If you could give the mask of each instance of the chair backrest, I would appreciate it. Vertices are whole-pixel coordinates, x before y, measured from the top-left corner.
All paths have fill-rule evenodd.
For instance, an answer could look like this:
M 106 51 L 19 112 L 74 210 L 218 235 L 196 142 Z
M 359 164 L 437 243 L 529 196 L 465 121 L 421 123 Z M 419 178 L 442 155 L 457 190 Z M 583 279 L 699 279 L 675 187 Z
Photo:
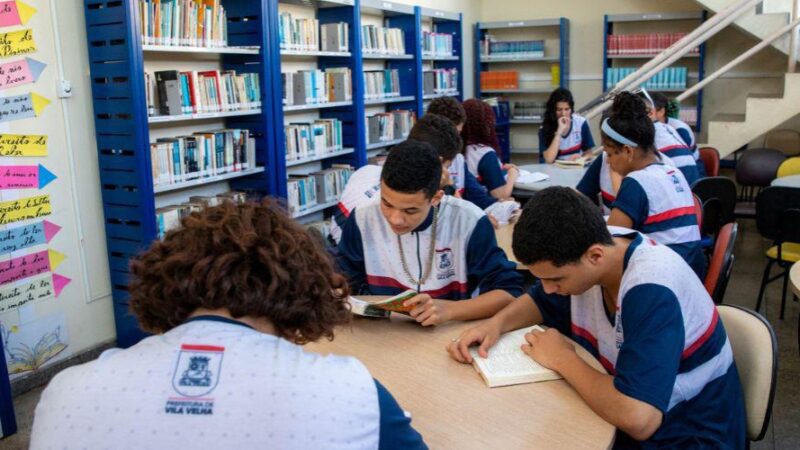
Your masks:
M 776 175 L 778 179 L 779 178 L 792 175 L 796 175 L 800 174 L 800 157 L 792 157 L 783 161 L 779 167 Z
M 738 225 L 735 222 L 724 225 L 719 231 L 710 260 L 704 283 L 705 288 L 716 304 L 722 304 L 725 291 L 732 267 L 733 255 L 733 251 L 738 231 Z
M 703 227 L 703 206 L 702 202 L 699 197 L 695 194 L 693 194 L 694 206 L 697 223 L 700 230 L 702 231 Z
M 705 201 L 702 206 L 702 211 L 703 219 L 701 229 L 702 236 L 716 236 L 720 229 L 724 224 L 723 220 L 722 203 L 718 198 L 712 198 Z
M 713 198 L 719 199 L 721 206 L 721 215 L 722 213 L 721 223 L 728 223 L 734 221 L 737 198 L 737 191 L 735 183 L 730 178 L 719 176 L 714 177 L 707 177 L 697 180 L 692 186 L 692 192 L 698 196 L 701 200 L 704 203 Z
M 745 150 L 737 163 L 736 170 L 736 180 L 739 185 L 763 187 L 769 186 L 771 181 L 775 179 L 778 168 L 782 162 L 786 159 L 786 155 L 782 152 L 778 150 L 767 148 L 762 148 L 758 149 L 751 149 Z
M 800 154 L 800 132 L 792 129 L 776 129 L 768 132 L 765 136 L 764 143 L 764 147 L 777 149 L 790 156 L 792 156 Z
M 800 189 L 796 188 L 776 186 L 770 186 L 760 192 L 756 199 L 756 223 L 759 233 L 769 239 L 781 242 L 800 242 Z
M 730 341 L 743 391 L 747 422 L 747 436 L 750 441 L 757 441 L 763 439 L 769 424 L 774 399 L 778 361 L 777 354 L 777 344 L 774 331 L 768 322 L 759 314 L 749 309 L 730 305 L 718 305 L 717 309 Z
M 714 177 L 718 176 L 719 172 L 720 164 L 720 157 L 719 153 L 716 148 L 710 147 L 702 147 L 698 149 L 699 153 L 699 156 L 705 168 L 706 174 L 708 176 Z

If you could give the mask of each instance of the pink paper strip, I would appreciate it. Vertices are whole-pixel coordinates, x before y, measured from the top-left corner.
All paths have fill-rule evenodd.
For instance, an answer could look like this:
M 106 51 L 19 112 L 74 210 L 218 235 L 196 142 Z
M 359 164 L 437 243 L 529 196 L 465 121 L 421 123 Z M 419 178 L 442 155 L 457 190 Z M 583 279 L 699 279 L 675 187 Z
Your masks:
M 0 284 L 5 284 L 37 275 L 41 273 L 50 271 L 50 267 L 48 250 L 42 250 L 42 251 L 16 258 L 0 263 Z

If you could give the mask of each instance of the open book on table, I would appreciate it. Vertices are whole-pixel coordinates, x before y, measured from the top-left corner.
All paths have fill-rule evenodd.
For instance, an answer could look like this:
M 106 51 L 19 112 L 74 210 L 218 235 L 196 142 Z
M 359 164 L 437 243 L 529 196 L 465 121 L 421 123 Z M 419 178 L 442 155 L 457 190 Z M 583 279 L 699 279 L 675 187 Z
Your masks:
M 563 378 L 556 372 L 546 368 L 536 362 L 523 352 L 520 347 L 525 343 L 524 335 L 534 329 L 545 331 L 537 325 L 520 329 L 503 334 L 496 344 L 490 348 L 488 358 L 483 358 L 478 355 L 477 347 L 470 348 L 470 352 L 473 359 L 473 365 L 490 388 L 504 386 L 560 379 Z
M 377 301 L 367 301 L 351 296 L 347 299 L 351 306 L 352 313 L 359 315 L 370 317 L 389 317 L 391 312 L 395 312 L 403 314 L 407 314 L 415 307 L 411 306 L 404 306 L 403 302 L 417 295 L 417 292 L 413 290 L 408 290 L 389 298 Z
M 566 160 L 558 160 L 554 161 L 554 164 L 559 167 L 566 168 L 582 168 L 589 165 L 593 162 L 596 157 L 598 157 L 603 150 L 603 146 L 592 149 L 586 152 L 578 158 Z

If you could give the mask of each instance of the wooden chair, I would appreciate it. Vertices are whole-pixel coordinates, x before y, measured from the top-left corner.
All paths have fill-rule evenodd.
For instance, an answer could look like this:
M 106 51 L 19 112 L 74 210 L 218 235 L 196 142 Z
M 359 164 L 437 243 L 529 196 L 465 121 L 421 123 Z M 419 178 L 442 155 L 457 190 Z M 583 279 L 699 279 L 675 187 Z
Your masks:
M 724 301 L 724 296 L 732 270 L 735 258 L 733 251 L 738 231 L 737 223 L 733 222 L 725 225 L 719 230 L 704 282 L 705 288 L 716 304 L 720 304 Z
M 701 162 L 702 162 L 705 168 L 706 176 L 711 177 L 715 177 L 719 175 L 720 163 L 720 156 L 718 150 L 712 147 L 703 147 L 698 150 Z

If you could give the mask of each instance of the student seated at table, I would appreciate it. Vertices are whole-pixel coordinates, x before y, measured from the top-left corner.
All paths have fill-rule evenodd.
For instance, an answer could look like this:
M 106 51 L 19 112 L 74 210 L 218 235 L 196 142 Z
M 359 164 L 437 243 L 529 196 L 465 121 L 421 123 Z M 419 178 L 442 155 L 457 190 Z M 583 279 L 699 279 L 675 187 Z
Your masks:
M 690 148 L 678 134 L 676 130 L 670 126 L 657 120 L 655 111 L 655 105 L 647 90 L 642 90 L 638 95 L 646 107 L 649 118 L 654 122 L 654 128 L 655 132 L 654 143 L 655 148 L 660 152 L 666 155 L 673 161 L 675 165 L 683 174 L 686 180 L 690 185 L 700 178 L 695 159 Z
M 741 388 L 729 341 L 712 299 L 686 263 L 674 252 L 633 230 L 607 226 L 597 208 L 583 196 L 568 188 L 554 187 L 538 192 L 526 205 L 513 234 L 513 254 L 540 280 L 525 294 L 481 325 L 465 331 L 447 347 L 451 356 L 459 362 L 472 362 L 468 347 L 479 344 L 479 356 L 487 357 L 502 333 L 540 323 L 550 327 L 547 331 L 526 334 L 522 350 L 537 362 L 560 373 L 595 413 L 618 428 L 614 448 L 721 448 L 740 449 L 745 447 L 745 413 Z M 578 356 L 574 347 L 562 337 L 567 335 L 599 359 L 609 374 L 598 372 Z
M 570 91 L 563 88 L 557 88 L 552 92 L 547 101 L 542 126 L 539 130 L 539 145 L 542 162 L 552 163 L 556 160 L 566 160 L 578 158 L 586 151 L 591 150 L 595 145 L 587 120 L 574 112 L 574 100 Z
M 229 202 L 193 213 L 183 220 L 183 227 L 172 231 L 131 262 L 130 307 L 143 329 L 156 334 L 127 349 L 107 350 L 95 361 L 66 369 L 53 378 L 37 405 L 31 436 L 31 449 L 56 448 L 326 448 L 349 449 L 427 448 L 389 392 L 371 376 L 367 368 L 354 357 L 316 354 L 304 351 L 302 344 L 334 337 L 334 327 L 348 323 L 351 314 L 347 304 L 349 290 L 345 279 L 334 271 L 333 262 L 316 241 L 277 204 L 268 200 L 261 203 L 236 204 Z
M 406 302 L 416 306 L 410 313 L 422 325 L 436 325 L 452 320 L 471 320 L 490 316 L 510 302 L 521 290 L 522 278 L 497 244 L 494 230 L 487 216 L 473 204 L 451 196 L 445 196 L 440 189 L 441 167 L 436 151 L 427 143 L 408 139 L 391 150 L 381 173 L 380 199 L 358 207 L 349 216 L 343 228 L 338 257 L 339 267 L 349 280 L 352 291 L 359 294 L 392 295 L 411 289 L 421 293 Z M 479 296 L 471 298 L 477 288 Z
M 463 103 L 466 114 L 466 122 L 461 133 L 465 145 L 464 154 L 469 172 L 483 185 L 487 188 L 492 197 L 502 200 L 511 198 L 514 184 L 519 176 L 519 169 L 513 164 L 502 165 L 496 151 L 499 147 L 495 127 L 496 119 L 491 106 L 478 99 L 469 99 Z M 503 170 L 508 172 L 504 175 Z
M 706 260 L 702 251 L 700 233 L 696 215 L 693 195 L 689 185 L 680 171 L 663 163 L 654 147 L 654 129 L 644 102 L 636 95 L 624 91 L 615 97 L 608 119 L 604 119 L 601 125 L 602 141 L 610 169 L 624 177 L 615 198 L 608 221 L 609 225 L 615 225 L 635 229 L 644 233 L 654 240 L 671 248 L 684 258 L 701 280 L 705 278 Z
M 455 156 L 448 169 L 450 179 L 452 183 L 452 193 L 445 187 L 446 195 L 455 195 L 473 203 L 484 210 L 497 202 L 497 199 L 491 196 L 486 187 L 479 183 L 475 177 L 468 169 L 463 155 L 459 149 L 459 154 Z M 426 114 L 434 114 L 442 116 L 450 120 L 460 134 L 466 121 L 466 114 L 462 104 L 452 97 L 438 97 L 429 104 Z
M 689 147 L 698 169 L 698 174 L 701 178 L 706 176 L 705 167 L 700 159 L 699 152 L 694 133 L 690 126 L 676 117 L 671 117 L 668 109 L 676 108 L 662 92 L 649 93 L 654 103 L 654 113 L 657 121 L 672 127 L 684 143 Z M 677 116 L 677 109 L 671 112 Z

